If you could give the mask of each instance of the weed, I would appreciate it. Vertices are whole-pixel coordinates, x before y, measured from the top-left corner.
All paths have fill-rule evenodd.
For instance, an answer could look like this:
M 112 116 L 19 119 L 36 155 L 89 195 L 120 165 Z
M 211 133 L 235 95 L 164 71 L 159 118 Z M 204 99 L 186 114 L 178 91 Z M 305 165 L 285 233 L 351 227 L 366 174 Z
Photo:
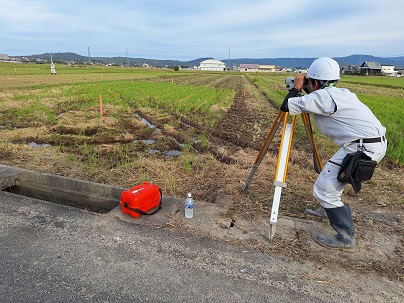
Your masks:
M 208 134 L 205 132 L 203 132 L 198 138 L 198 142 L 200 142 L 200 146 L 203 148 L 205 148 L 207 146 L 208 140 Z
M 183 161 L 183 166 L 185 171 L 188 172 L 192 171 L 194 166 L 195 161 L 195 157 L 194 155 L 190 153 L 185 153 L 187 154 L 182 157 Z

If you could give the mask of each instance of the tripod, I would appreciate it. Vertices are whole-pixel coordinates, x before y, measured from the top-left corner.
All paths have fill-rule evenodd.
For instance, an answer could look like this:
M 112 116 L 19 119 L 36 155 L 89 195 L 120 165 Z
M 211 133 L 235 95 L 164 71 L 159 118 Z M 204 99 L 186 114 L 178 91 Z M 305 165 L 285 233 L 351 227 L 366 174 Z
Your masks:
M 282 188 L 287 186 L 286 180 L 286 176 L 292 142 L 296 118 L 297 117 L 293 115 L 291 123 L 288 123 L 289 112 L 285 112 L 279 111 L 275 120 L 260 150 L 247 181 L 243 183 L 242 191 L 245 191 L 249 186 L 256 171 L 261 163 L 264 156 L 267 151 L 272 140 L 283 119 L 283 128 L 275 173 L 274 185 L 275 189 L 270 219 L 269 239 L 272 241 L 275 233 Z M 310 144 L 313 155 L 314 168 L 317 173 L 321 173 L 322 166 L 317 147 L 314 138 L 311 126 L 310 118 L 308 113 L 302 113 L 301 115 Z

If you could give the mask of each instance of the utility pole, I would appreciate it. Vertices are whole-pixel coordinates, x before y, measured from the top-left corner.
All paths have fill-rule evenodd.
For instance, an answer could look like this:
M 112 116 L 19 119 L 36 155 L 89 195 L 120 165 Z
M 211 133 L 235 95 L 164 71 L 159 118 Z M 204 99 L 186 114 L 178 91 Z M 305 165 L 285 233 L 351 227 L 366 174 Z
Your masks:
M 126 46 L 126 66 L 129 67 L 128 54 L 128 49 Z
M 90 63 L 90 56 L 91 58 L 90 53 L 90 47 L 88 47 L 88 60 Z
M 232 70 L 232 67 L 230 59 L 230 50 L 229 48 L 228 59 L 229 69 L 230 71 L 230 66 Z

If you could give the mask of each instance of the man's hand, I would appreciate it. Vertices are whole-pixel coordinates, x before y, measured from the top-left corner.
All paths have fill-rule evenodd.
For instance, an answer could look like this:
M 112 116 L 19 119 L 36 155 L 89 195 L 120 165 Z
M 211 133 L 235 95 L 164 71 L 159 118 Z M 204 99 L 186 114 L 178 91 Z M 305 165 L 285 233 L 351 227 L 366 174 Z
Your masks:
M 306 74 L 302 73 L 298 74 L 297 74 L 294 79 L 294 86 L 288 93 L 280 108 L 280 110 L 284 112 L 288 112 L 289 111 L 288 106 L 288 102 L 289 98 L 292 98 L 300 95 L 300 93 L 304 85 Z
M 304 80 L 306 76 L 306 74 L 302 73 L 300 73 L 296 75 L 294 81 L 294 87 L 300 92 L 304 85 Z

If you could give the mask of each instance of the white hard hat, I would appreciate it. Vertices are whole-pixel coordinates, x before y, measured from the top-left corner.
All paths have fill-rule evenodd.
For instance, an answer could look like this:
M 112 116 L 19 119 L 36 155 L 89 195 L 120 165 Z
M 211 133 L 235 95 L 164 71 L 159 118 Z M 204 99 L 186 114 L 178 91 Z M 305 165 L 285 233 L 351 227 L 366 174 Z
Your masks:
M 339 65 L 336 61 L 331 58 L 327 57 L 322 57 L 313 61 L 308 70 L 307 76 L 314 79 L 321 80 L 336 80 L 340 79 L 340 69 Z

